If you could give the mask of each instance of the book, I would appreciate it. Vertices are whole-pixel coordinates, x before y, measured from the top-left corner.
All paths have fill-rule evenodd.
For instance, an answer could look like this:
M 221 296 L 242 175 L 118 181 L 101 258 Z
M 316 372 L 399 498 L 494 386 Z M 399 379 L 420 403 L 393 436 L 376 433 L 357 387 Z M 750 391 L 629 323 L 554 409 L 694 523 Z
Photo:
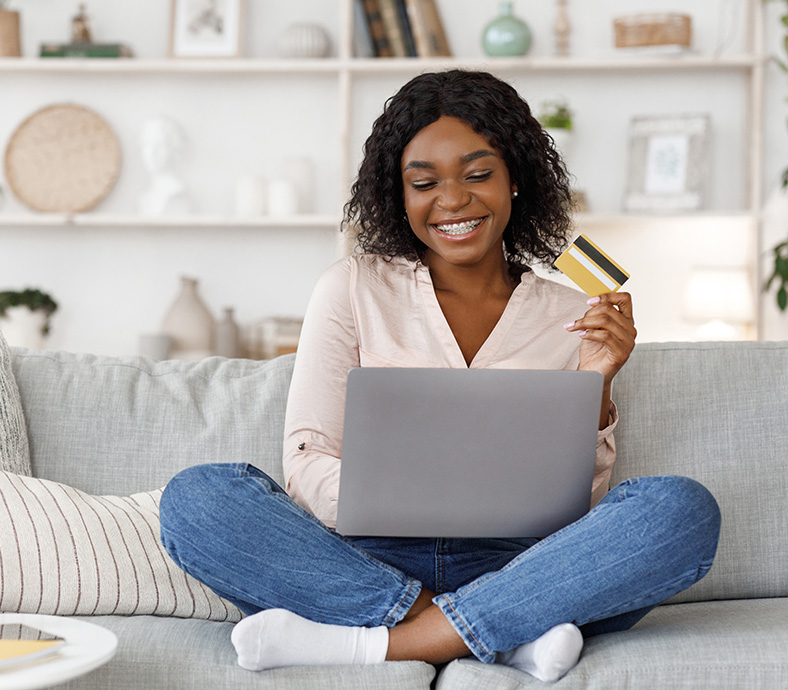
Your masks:
M 65 644 L 65 640 L 59 636 L 50 634 L 24 624 L 14 623 L 12 624 L 0 624 L 0 671 L 18 664 L 27 663 L 52 654 Z
M 395 0 L 378 0 L 381 17 L 391 50 L 394 57 L 406 57 L 407 52 L 397 7 Z
M 362 0 L 355 0 L 354 5 L 354 33 L 353 40 L 354 50 L 354 56 L 361 58 L 371 58 L 376 56 L 375 49 L 367 22 L 366 17 L 362 3 Z
M 418 55 L 422 57 L 452 56 L 435 0 L 406 0 L 408 15 L 412 29 Z
M 78 58 L 128 58 L 133 57 L 133 52 L 128 45 L 117 43 L 69 43 L 65 44 L 55 43 L 41 43 L 39 56 L 43 58 L 55 57 Z
M 417 57 L 418 55 L 414 39 L 412 28 L 408 17 L 406 0 L 395 0 L 406 51 L 407 57 Z
M 389 43 L 382 17 L 380 11 L 378 0 L 361 0 L 370 34 L 375 48 L 375 53 L 377 57 L 392 57 L 393 53 Z
M 426 24 L 428 41 L 432 55 L 450 57 L 452 54 L 448 41 L 444 26 L 435 0 L 420 0 Z

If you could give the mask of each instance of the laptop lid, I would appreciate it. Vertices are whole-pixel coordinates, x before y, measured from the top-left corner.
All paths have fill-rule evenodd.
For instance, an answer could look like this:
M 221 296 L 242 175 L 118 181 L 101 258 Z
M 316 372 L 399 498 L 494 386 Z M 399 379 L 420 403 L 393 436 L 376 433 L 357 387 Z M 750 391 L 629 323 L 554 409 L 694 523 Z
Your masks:
M 598 372 L 525 370 L 394 368 L 353 368 L 348 375 L 338 509 L 337 531 L 349 535 L 422 537 L 544 537 L 583 516 L 590 506 L 603 378 Z

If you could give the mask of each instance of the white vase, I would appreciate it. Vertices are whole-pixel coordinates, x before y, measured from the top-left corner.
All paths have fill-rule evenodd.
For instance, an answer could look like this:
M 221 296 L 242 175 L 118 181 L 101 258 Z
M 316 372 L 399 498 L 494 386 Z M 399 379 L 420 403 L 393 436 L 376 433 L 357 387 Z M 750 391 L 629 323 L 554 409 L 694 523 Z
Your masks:
M 277 45 L 277 51 L 280 57 L 287 58 L 321 58 L 328 57 L 330 53 L 330 40 L 328 34 L 319 24 L 311 23 L 298 23 L 288 26 L 279 39 Z
M 45 341 L 43 331 L 46 321 L 46 314 L 40 311 L 30 311 L 26 306 L 7 307 L 4 318 L 0 318 L 0 329 L 10 345 L 35 349 L 43 349 Z
M 556 128 L 551 127 L 544 130 L 552 137 L 556 148 L 561 156 L 565 158 L 572 136 L 572 131 L 564 128 Z
M 297 209 L 297 213 L 302 214 L 308 214 L 313 212 L 315 208 L 314 198 L 315 196 L 315 174 L 313 161 L 307 157 L 293 157 L 285 160 L 284 165 L 284 177 L 293 184 L 296 189 L 298 198 Z
M 217 324 L 216 333 L 216 354 L 223 357 L 230 358 L 235 358 L 240 356 L 240 335 L 239 328 L 234 318 L 234 309 L 227 306 L 224 310 L 224 315 L 221 321 Z
M 277 179 L 270 182 L 269 186 L 268 211 L 270 216 L 280 218 L 293 216 L 297 214 L 299 209 L 299 195 L 298 190 L 293 182 L 288 179 Z
M 187 277 L 181 277 L 181 291 L 167 313 L 162 326 L 162 333 L 170 337 L 172 345 L 171 356 L 176 359 L 196 360 L 213 355 L 215 322 L 213 317 L 198 293 L 198 280 Z

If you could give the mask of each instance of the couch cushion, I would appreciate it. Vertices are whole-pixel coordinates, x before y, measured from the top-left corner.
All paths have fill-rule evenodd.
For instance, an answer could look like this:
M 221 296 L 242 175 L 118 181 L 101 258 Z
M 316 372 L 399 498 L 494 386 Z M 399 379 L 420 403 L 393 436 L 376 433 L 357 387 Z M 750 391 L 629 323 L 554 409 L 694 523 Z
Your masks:
M 201 618 L 224 621 L 239 621 L 242 615 L 237 608 L 179 569 L 161 546 L 158 508 L 161 490 L 124 497 L 110 496 L 92 496 L 68 486 L 45 480 L 0 471 L 0 611 L 65 615 L 138 614 Z
M 110 662 L 87 676 L 57 687 L 72 690 L 121 690 L 136 688 L 178 690 L 182 689 L 287 690 L 427 690 L 435 672 L 432 666 L 419 662 L 395 662 L 366 666 L 296 667 L 257 672 L 245 671 L 237 665 L 236 656 L 230 641 L 232 624 L 136 616 L 131 618 L 115 617 L 94 617 L 86 620 L 111 629 L 119 638 L 118 652 Z
M 162 487 L 179 469 L 203 462 L 251 462 L 280 482 L 284 415 L 293 359 L 292 355 L 265 362 L 212 357 L 198 362 L 169 361 L 159 362 L 138 357 L 121 358 L 12 348 L 14 368 L 28 424 L 33 473 L 38 476 L 69 484 L 93 494 L 125 494 Z
M 746 690 L 750 688 L 772 689 L 788 687 L 788 598 L 760 600 L 698 603 L 661 606 L 650 613 L 631 631 L 602 635 L 588 639 L 578 664 L 558 684 L 562 690 L 609 690 L 614 687 L 632 690 L 652 690 L 656 688 L 695 690 Z M 521 672 L 498 665 L 488 666 L 477 661 L 461 660 L 448 665 L 440 675 L 436 690 L 519 690 L 544 688 L 545 684 Z
M 717 557 L 710 574 L 673 601 L 687 601 L 747 597 L 788 596 L 788 550 L 785 546 L 785 532 L 788 521 L 788 468 L 788 343 L 654 343 L 639 345 L 613 385 L 621 417 L 616 433 L 618 459 L 613 471 L 614 482 L 634 475 L 679 474 L 693 477 L 708 487 L 715 496 L 722 510 L 722 531 Z
M 28 440 L 26 427 L 17 384 L 11 366 L 11 359 L 7 343 L 0 331 L 0 469 L 27 475 L 31 475 Z

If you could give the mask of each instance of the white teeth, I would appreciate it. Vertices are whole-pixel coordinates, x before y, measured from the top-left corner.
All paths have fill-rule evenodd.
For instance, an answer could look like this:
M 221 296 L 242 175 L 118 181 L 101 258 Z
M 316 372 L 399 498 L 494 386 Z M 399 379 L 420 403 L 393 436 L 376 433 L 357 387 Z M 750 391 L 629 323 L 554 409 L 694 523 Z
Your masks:
M 452 235 L 459 235 L 466 234 L 472 231 L 484 220 L 482 219 L 475 219 L 475 220 L 458 223 L 439 225 L 434 226 L 442 233 Z

